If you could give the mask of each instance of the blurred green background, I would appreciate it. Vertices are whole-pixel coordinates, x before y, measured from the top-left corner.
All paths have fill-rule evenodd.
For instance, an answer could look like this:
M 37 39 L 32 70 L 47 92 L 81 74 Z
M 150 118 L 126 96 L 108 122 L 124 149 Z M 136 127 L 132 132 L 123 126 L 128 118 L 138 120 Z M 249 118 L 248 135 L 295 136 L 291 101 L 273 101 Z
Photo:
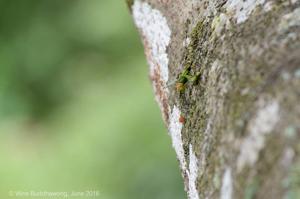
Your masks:
M 0 198 L 46 198 L 44 197 L 18 197 L 14 195 L 16 191 L 80 191 L 95 190 L 100 192 L 100 199 L 180 199 L 185 198 L 181 177 L 175 155 L 155 101 L 147 74 L 148 68 L 143 53 L 143 49 L 124 0 L 0 0 L 0 159 Z M 10 197 L 9 191 L 14 191 Z

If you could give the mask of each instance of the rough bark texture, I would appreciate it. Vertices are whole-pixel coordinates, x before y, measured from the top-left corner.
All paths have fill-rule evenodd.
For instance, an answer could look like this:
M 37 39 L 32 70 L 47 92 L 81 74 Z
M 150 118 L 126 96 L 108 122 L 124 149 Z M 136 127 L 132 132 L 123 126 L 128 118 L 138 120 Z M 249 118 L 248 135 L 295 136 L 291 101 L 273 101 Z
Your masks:
M 239 199 L 270 198 L 275 199 L 280 198 L 293 199 L 300 198 L 300 32 L 300 0 L 190 0 L 135 0 L 128 2 L 135 22 L 140 32 L 145 47 L 145 51 L 150 67 L 150 76 L 158 103 L 167 126 L 180 164 L 188 197 L 193 199 L 204 198 Z

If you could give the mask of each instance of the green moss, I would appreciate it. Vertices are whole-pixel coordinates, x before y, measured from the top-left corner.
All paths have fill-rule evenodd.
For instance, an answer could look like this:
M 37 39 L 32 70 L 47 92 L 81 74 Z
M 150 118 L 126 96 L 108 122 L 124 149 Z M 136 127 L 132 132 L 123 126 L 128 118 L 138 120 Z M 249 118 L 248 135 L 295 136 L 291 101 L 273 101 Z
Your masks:
M 199 21 L 193 30 L 190 36 L 191 40 L 191 42 L 187 48 L 185 55 L 184 63 L 183 66 L 184 66 L 183 70 L 179 75 L 177 81 L 178 83 L 182 83 L 185 84 L 188 82 L 195 83 L 198 79 L 200 75 L 200 72 L 196 72 L 192 69 L 196 67 L 198 50 L 199 44 L 199 38 L 201 38 L 201 35 L 204 29 L 203 25 L 204 27 L 203 21 Z M 186 22 L 189 23 L 191 22 Z
M 221 184 L 221 180 L 220 176 L 218 172 L 215 172 L 213 179 L 213 181 L 215 188 L 220 188 Z
M 204 21 L 200 20 L 192 31 L 190 36 L 191 40 L 191 42 L 188 47 L 187 50 L 185 58 L 185 62 L 184 67 L 185 69 L 193 67 L 195 67 L 195 63 L 197 56 L 196 58 L 198 48 L 199 46 L 199 41 L 203 33 L 204 27 Z
M 198 190 L 203 190 L 210 186 L 214 186 L 217 176 L 215 176 L 215 166 L 218 165 L 219 160 L 215 154 L 216 150 L 213 145 L 216 141 L 209 138 L 204 134 L 209 116 L 206 110 L 207 100 L 207 96 L 206 92 L 207 88 L 207 80 L 202 80 L 202 76 L 207 76 L 205 72 L 210 66 L 210 62 L 212 63 L 214 59 L 215 55 L 208 56 L 208 50 L 205 45 L 211 33 L 211 20 L 206 21 L 204 20 L 200 20 L 193 29 L 188 37 L 192 39 L 185 52 L 183 62 L 183 70 L 178 77 L 182 79 L 182 77 L 187 75 L 190 79 L 199 80 L 197 81 L 188 81 L 184 78 L 185 83 L 188 84 L 184 92 L 178 95 L 178 99 L 180 106 L 180 110 L 188 117 L 182 132 L 183 143 L 184 147 L 186 160 L 189 159 L 188 149 L 189 144 L 192 144 L 197 157 L 204 154 L 199 154 L 204 152 L 206 157 L 208 162 L 213 163 L 206 170 L 204 176 L 199 176 L 198 183 Z M 203 146 L 204 140 L 209 145 L 203 152 Z M 191 97 L 192 91 L 193 92 L 199 93 Z M 212 139 L 218 138 L 216 137 Z
M 287 138 L 294 139 L 296 137 L 297 133 L 296 127 L 292 125 L 291 125 L 287 127 L 286 127 L 284 131 L 284 133 Z
M 252 182 L 248 185 L 246 187 L 244 198 L 245 199 L 252 199 L 254 198 L 256 193 L 258 190 L 259 186 L 259 182 L 258 178 L 254 178 Z
M 296 162 L 291 168 L 288 174 L 288 176 L 286 180 L 284 181 L 283 186 L 288 190 L 285 196 L 286 199 L 293 199 L 300 198 L 300 167 L 299 162 Z

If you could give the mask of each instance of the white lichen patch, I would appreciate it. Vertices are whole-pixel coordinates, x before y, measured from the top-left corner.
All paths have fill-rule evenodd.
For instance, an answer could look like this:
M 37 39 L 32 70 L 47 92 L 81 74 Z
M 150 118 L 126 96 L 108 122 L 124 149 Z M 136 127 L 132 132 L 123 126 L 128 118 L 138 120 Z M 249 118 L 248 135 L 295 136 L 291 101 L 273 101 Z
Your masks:
M 203 15 L 207 17 L 207 16 L 211 16 L 216 15 L 218 11 L 217 12 L 216 5 L 216 1 L 208 1 L 204 10 L 204 11 Z M 200 2 L 199 0 L 197 1 Z
M 223 199 L 230 199 L 232 198 L 233 190 L 232 176 L 231 172 L 231 168 L 227 168 L 224 173 L 222 181 L 221 193 L 220 198 Z
M 273 1 L 269 1 L 265 3 L 264 8 L 263 6 L 264 11 L 268 12 L 271 11 L 274 5 L 274 2 Z
M 222 13 L 218 16 L 214 17 L 213 21 L 212 22 L 211 27 L 214 31 L 213 32 L 216 36 L 220 36 L 223 30 L 225 29 L 229 29 L 230 25 L 229 17 L 226 14 Z
M 191 41 L 191 40 L 188 36 L 183 42 L 183 46 L 185 47 L 189 46 L 189 45 Z
M 294 75 L 296 78 L 300 78 L 300 68 L 296 70 L 294 74 Z
M 280 162 L 282 166 L 286 168 L 290 167 L 290 166 L 292 163 L 293 159 L 295 155 L 295 150 L 294 152 L 293 148 L 289 147 L 285 149 L 283 153 L 283 155 Z
M 278 27 L 279 31 L 285 31 L 291 27 L 298 26 L 300 26 L 300 8 L 295 9 L 293 12 L 292 12 L 283 16 L 281 20 L 281 22 L 280 22 Z
M 179 122 L 179 119 L 181 114 L 179 109 L 177 108 L 179 107 L 174 106 L 172 110 L 170 115 L 169 128 L 169 133 L 171 137 L 172 141 L 172 145 L 175 150 L 176 154 L 181 166 L 182 170 L 186 170 L 186 162 L 184 156 L 184 151 L 182 139 L 181 134 L 182 126 L 183 126 L 181 122 Z
M 226 72 L 226 67 L 224 68 L 221 62 L 217 59 L 212 64 L 211 68 L 209 72 L 209 78 L 210 76 L 209 85 L 210 83 L 213 88 L 217 84 L 219 90 L 218 93 L 219 95 L 223 95 L 227 93 L 230 90 L 231 86 L 231 82 L 230 82 Z
M 228 0 L 226 4 L 227 12 L 232 13 L 235 18 L 236 19 L 238 24 L 246 21 L 254 9 L 259 5 L 260 5 L 264 4 L 265 0 L 248 0 L 244 1 L 240 0 Z
M 190 199 L 199 199 L 198 191 L 197 190 L 196 186 L 198 174 L 198 161 L 196 156 L 195 155 L 191 143 L 189 146 L 189 163 L 188 180 L 188 185 L 189 189 L 188 190 L 188 194 Z
M 244 167 L 246 165 L 252 166 L 257 161 L 259 154 L 260 150 L 264 148 L 265 142 L 265 136 L 270 133 L 271 133 L 275 126 L 279 120 L 279 103 L 274 100 L 260 107 L 259 108 L 254 118 L 252 119 L 247 127 L 249 134 L 242 142 L 240 149 L 240 153 L 237 161 L 237 165 L 238 171 L 241 171 Z
M 283 80 L 287 81 L 291 79 L 291 74 L 290 73 L 286 71 L 282 71 L 281 76 Z
M 148 3 L 137 0 L 133 3 L 132 9 L 133 17 L 136 25 L 139 29 L 143 39 L 145 51 L 150 68 L 150 76 L 155 94 L 156 101 L 157 101 L 160 107 L 164 121 L 168 124 L 170 109 L 168 102 L 168 97 L 169 93 L 168 89 L 167 82 L 169 78 L 169 71 L 168 67 L 169 61 L 167 51 L 167 46 L 169 45 L 171 38 L 171 31 L 168 25 L 167 20 L 158 9 L 153 9 Z
M 138 27 L 145 38 L 149 48 L 151 52 L 151 58 L 154 60 L 148 60 L 150 63 L 150 74 L 154 76 L 155 69 L 159 68 L 160 76 L 165 84 L 168 80 L 168 61 L 169 63 L 168 56 L 166 51 L 171 38 L 171 31 L 168 25 L 167 20 L 162 14 L 159 10 L 151 8 L 151 6 L 147 3 L 136 0 L 133 5 L 132 8 L 133 17 L 136 25 Z

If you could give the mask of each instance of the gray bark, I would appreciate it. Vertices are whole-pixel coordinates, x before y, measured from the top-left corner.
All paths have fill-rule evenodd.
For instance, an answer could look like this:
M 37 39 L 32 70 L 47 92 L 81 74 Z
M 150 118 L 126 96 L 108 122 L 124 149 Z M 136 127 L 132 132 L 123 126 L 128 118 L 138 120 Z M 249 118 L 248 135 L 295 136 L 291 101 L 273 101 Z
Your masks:
M 157 100 L 170 135 L 177 155 L 189 198 L 251 199 L 256 198 L 300 198 L 300 83 L 300 0 L 294 0 L 219 0 L 203 1 L 191 0 L 187 1 L 177 0 L 136 0 L 128 2 L 136 25 L 140 32 L 145 49 L 145 53 L 150 66 L 150 75 Z

